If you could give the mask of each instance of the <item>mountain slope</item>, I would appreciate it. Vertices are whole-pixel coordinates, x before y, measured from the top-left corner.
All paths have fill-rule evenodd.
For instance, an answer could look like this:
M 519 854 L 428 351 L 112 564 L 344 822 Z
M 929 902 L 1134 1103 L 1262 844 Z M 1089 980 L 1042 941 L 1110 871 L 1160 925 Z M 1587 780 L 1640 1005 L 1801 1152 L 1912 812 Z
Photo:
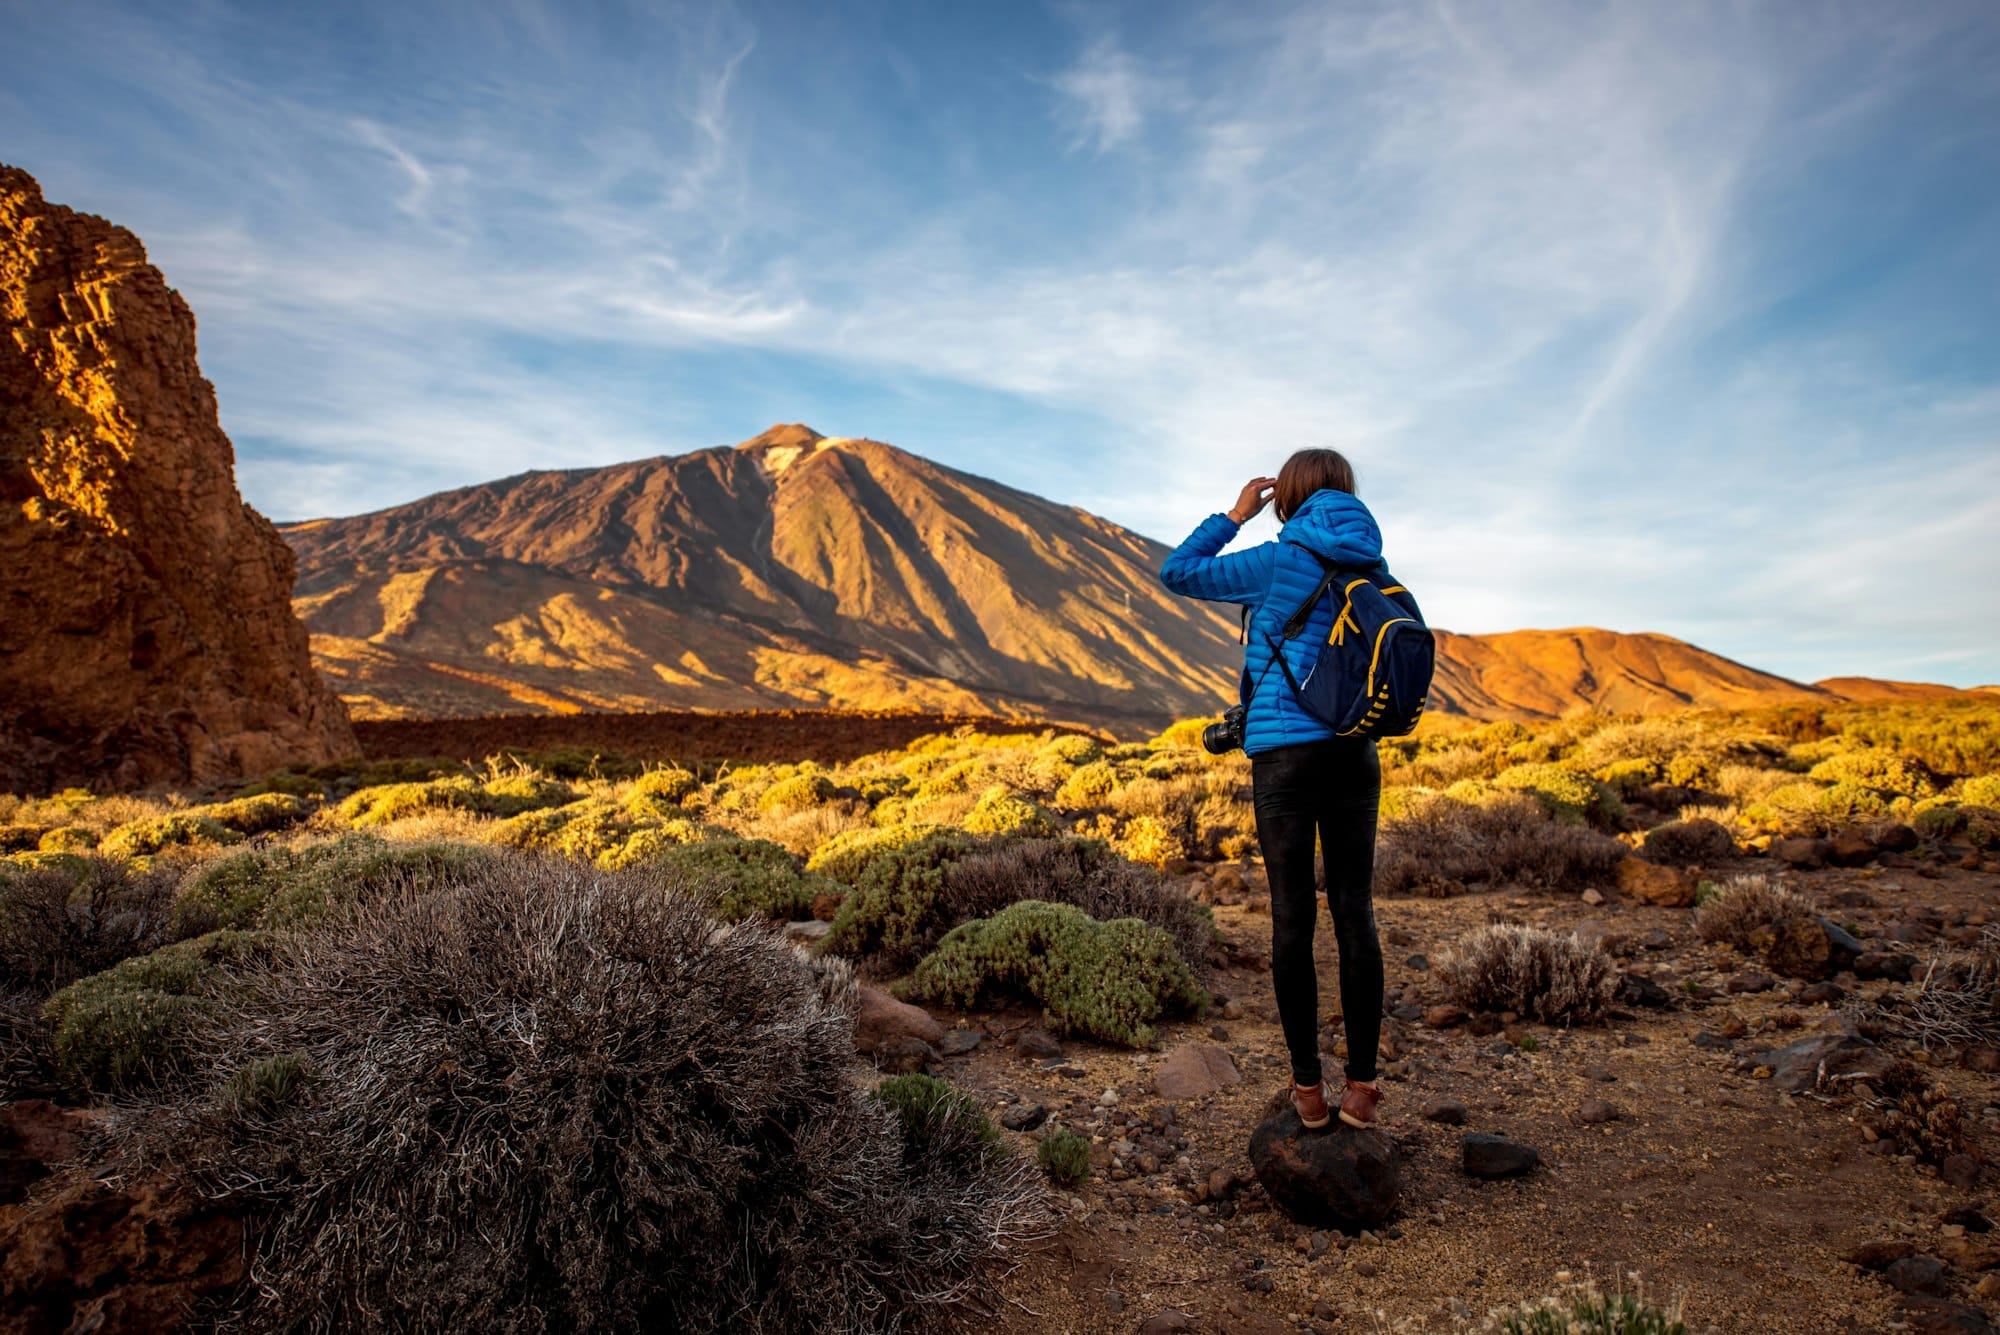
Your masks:
M 359 717 L 428 717 L 507 712 L 798 707 L 911 708 L 1146 724 L 1215 712 L 1233 697 L 1240 652 L 1231 611 L 1168 595 L 1156 578 L 1167 548 L 1103 519 L 864 439 L 828 439 L 798 425 L 776 427 L 745 443 L 594 469 L 532 472 L 362 516 L 285 526 L 301 565 L 296 607 L 312 631 L 315 660 Z M 1465 636 L 1442 632 L 1433 711 L 1487 718 L 1556 717 L 1580 706 L 1619 713 L 1749 705 L 1836 694 L 1753 669 L 1665 636 L 1576 629 Z
M 791 425 L 739 445 L 588 470 L 529 473 L 356 518 L 292 524 L 283 531 L 301 559 L 298 609 L 314 633 L 317 661 L 361 716 L 487 712 L 503 709 L 749 708 L 788 705 L 892 706 L 1153 719 L 1207 711 L 1232 688 L 1232 626 L 1218 610 L 1168 595 L 1155 578 L 1166 548 L 1090 514 L 932 463 L 877 441 L 828 439 Z

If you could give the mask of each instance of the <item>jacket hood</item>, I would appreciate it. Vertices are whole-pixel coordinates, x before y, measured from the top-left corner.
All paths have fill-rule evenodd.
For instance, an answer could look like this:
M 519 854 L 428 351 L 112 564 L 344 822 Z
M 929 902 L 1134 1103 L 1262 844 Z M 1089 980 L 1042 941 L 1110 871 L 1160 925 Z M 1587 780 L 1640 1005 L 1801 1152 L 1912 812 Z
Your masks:
M 1329 560 L 1359 566 L 1382 565 L 1381 534 L 1372 514 L 1358 496 L 1339 490 L 1323 489 L 1310 494 L 1280 530 L 1279 541 L 1299 546 Z

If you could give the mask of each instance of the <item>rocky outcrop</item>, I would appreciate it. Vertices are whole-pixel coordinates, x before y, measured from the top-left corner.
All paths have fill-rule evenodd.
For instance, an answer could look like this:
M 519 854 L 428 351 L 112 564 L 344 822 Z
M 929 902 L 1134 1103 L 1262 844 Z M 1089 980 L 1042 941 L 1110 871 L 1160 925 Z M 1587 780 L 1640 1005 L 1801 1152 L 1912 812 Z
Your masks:
M 1395 1213 L 1400 1191 L 1401 1157 L 1394 1141 L 1378 1129 L 1354 1129 L 1336 1120 L 1320 1130 L 1305 1129 L 1295 1110 L 1288 1106 L 1256 1127 L 1249 1149 L 1255 1173 L 1275 1206 L 1294 1222 L 1355 1232 L 1381 1225 Z
M 236 488 L 232 445 L 219 426 L 214 390 L 197 369 L 194 316 L 130 233 L 101 219 L 47 203 L 27 173 L 0 165 L 0 675 L 0 789 L 43 790 L 74 784 L 124 787 L 219 780 L 355 750 L 344 709 L 311 668 L 306 631 L 290 608 L 294 558 L 271 524 L 243 502 Z

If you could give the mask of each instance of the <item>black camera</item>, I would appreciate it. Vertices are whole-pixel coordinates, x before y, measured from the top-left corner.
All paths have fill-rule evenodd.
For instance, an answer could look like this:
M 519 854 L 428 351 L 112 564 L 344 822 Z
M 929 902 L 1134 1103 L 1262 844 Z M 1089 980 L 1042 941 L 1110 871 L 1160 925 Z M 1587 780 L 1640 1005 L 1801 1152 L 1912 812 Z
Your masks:
M 1204 749 L 1213 755 L 1222 755 L 1241 748 L 1243 744 L 1247 706 L 1238 704 L 1224 711 L 1221 721 L 1208 725 L 1203 731 L 1201 739 Z

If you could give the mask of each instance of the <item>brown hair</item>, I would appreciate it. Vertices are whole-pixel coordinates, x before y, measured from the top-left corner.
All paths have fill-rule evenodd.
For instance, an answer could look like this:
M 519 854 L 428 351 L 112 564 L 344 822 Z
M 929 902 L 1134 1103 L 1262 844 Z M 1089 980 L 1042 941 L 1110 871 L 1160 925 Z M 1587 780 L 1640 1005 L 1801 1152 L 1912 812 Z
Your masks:
M 1352 466 L 1339 451 L 1323 448 L 1310 448 L 1296 451 L 1285 463 L 1278 474 L 1274 491 L 1275 514 L 1281 523 L 1287 521 L 1313 492 L 1326 489 L 1355 493 L 1356 487 Z

